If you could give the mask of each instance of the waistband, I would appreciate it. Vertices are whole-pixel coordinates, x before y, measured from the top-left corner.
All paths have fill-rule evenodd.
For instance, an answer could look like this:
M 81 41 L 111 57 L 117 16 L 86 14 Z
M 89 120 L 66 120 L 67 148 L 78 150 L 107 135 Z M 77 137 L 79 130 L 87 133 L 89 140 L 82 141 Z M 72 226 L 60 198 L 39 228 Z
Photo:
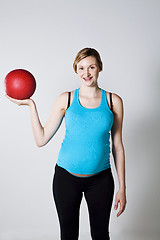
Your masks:
M 85 180 L 83 181 L 90 179 L 94 180 L 96 178 L 102 176 L 106 174 L 112 173 L 111 168 L 111 167 L 108 168 L 97 173 L 96 173 L 93 175 L 85 177 L 76 176 L 72 174 L 65 169 L 57 165 L 57 162 L 55 166 L 55 171 L 60 171 L 65 174 L 66 174 L 71 178 L 75 180 L 80 179 L 82 179 L 82 181 Z

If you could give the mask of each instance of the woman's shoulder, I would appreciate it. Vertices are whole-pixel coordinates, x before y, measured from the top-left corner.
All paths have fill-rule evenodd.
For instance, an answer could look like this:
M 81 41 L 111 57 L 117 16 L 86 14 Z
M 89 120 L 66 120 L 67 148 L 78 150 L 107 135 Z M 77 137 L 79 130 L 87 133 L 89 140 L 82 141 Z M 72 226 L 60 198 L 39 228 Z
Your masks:
M 69 91 L 71 93 L 75 93 L 73 92 L 77 89 L 72 89 L 74 90 L 67 90 L 63 92 L 60 93 L 61 96 L 65 96 L 69 94 Z
M 114 100 L 115 102 L 118 101 L 123 101 L 121 96 L 120 96 L 117 94 L 113 92 L 109 92 L 105 90 L 106 93 L 109 97 L 111 93 L 112 95 L 113 102 Z
M 64 110 L 66 110 L 68 105 L 69 91 L 71 94 L 70 98 L 71 97 L 70 101 L 72 101 L 73 97 L 73 96 L 75 89 L 74 90 L 70 90 L 61 92 L 58 97 L 59 101 L 60 101 L 61 105 L 62 106 Z
M 123 100 L 121 96 L 116 93 L 112 92 L 108 92 L 106 91 L 107 98 L 110 98 L 110 93 L 112 93 L 111 97 L 112 97 L 113 112 L 117 112 L 118 110 L 119 109 L 123 107 Z

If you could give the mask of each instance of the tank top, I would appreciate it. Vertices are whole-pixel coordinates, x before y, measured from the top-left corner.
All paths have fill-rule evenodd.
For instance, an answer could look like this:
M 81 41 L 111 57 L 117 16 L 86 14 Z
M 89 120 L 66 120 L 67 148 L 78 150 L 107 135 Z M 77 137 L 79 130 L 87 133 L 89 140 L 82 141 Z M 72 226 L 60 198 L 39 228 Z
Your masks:
M 79 98 L 79 88 L 75 89 L 72 103 L 67 109 L 65 113 L 65 126 L 66 130 L 65 133 L 58 156 L 57 165 L 65 169 L 69 172 L 77 174 L 95 174 L 110 167 L 110 131 L 113 124 L 114 116 L 108 105 L 107 98 L 105 90 L 101 88 L 101 102 L 99 106 L 95 108 L 87 108 L 81 105 Z

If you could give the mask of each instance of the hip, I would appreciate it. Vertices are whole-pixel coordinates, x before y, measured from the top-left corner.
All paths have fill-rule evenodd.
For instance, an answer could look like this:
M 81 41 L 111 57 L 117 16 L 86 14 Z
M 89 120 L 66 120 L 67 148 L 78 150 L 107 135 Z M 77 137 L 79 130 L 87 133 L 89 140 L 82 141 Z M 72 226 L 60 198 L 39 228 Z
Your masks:
M 113 176 L 112 172 L 111 167 L 109 167 L 101 171 L 89 176 L 83 177 L 81 177 L 74 175 L 68 171 L 64 168 L 60 166 L 56 163 L 55 168 L 55 176 L 56 174 L 64 178 L 64 180 L 66 176 L 67 177 L 71 179 L 71 180 L 78 181 L 88 181 L 98 179 L 105 177 L 111 177 L 113 180 Z

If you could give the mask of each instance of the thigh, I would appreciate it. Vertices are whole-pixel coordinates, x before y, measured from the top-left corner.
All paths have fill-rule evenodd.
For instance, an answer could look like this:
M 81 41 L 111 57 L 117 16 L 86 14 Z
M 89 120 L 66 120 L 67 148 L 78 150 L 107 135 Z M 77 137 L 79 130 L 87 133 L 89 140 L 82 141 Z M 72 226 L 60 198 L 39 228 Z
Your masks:
M 101 239 L 101 240 L 105 240 L 109 239 L 109 222 L 111 209 L 112 205 L 114 190 L 114 180 L 112 174 L 112 172 L 106 172 L 105 174 L 101 175 L 102 176 L 97 175 L 97 179 L 96 177 L 93 182 L 91 181 L 89 185 L 87 187 L 84 193 L 85 198 L 88 206 L 90 223 L 92 239 L 96 240 Z
M 80 187 L 80 183 L 79 185 L 78 182 L 74 181 L 69 177 L 68 173 L 64 172 L 67 170 L 61 170 L 59 167 L 57 171 L 55 171 L 55 172 L 53 180 L 53 195 L 57 211 L 60 224 L 61 235 L 61 239 L 68 240 L 74 240 L 78 239 L 79 227 L 79 215 L 80 205 L 82 197 L 82 192 Z

